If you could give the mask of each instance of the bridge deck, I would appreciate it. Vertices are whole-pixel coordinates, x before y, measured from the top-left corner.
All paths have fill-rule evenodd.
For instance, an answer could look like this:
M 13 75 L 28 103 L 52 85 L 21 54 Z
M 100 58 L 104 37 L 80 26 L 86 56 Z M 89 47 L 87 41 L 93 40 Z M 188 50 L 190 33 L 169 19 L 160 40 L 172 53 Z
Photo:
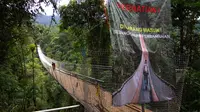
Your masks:
M 59 67 L 54 69 L 53 68 L 50 63 L 55 62 L 53 63 L 58 64 L 58 62 L 49 58 L 45 56 L 44 55 L 39 47 L 38 48 L 38 52 L 40 59 L 44 66 L 49 72 L 63 87 L 75 100 L 79 102 L 85 107 L 87 111 L 92 112 L 141 112 L 141 106 L 132 104 L 119 107 L 116 107 L 112 106 L 112 95 L 111 93 L 106 91 L 102 88 L 100 87 L 96 84 L 91 83 L 87 81 L 85 81 L 77 77 L 77 74 L 73 73 L 69 71 L 59 69 Z M 151 112 L 151 111 L 146 109 L 145 112 Z

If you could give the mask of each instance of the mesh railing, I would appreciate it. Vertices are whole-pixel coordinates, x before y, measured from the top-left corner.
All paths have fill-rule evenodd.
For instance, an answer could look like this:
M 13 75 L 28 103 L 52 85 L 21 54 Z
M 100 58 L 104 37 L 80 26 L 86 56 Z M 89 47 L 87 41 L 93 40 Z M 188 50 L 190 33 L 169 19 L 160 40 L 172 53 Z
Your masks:
M 170 101 L 158 102 L 147 104 L 146 107 L 155 112 L 178 112 L 180 111 L 182 96 L 183 89 L 184 85 L 184 81 L 187 69 L 188 63 L 188 56 L 184 54 L 180 54 L 178 55 L 177 55 L 175 59 L 175 63 L 177 68 L 176 69 L 176 73 L 174 78 L 176 79 L 176 83 L 175 88 L 174 90 L 176 95 L 174 99 Z
M 77 74 L 77 78 L 78 77 L 86 81 L 88 81 L 92 83 L 96 83 L 100 84 L 101 87 L 108 91 L 114 91 L 114 87 L 116 86 L 113 86 L 118 84 L 112 81 L 113 75 L 112 77 L 113 73 L 112 60 L 110 60 L 110 58 L 105 59 L 105 57 L 99 57 L 98 60 L 100 61 L 96 61 L 98 59 L 94 59 L 95 61 L 92 61 L 91 57 L 86 57 L 84 63 L 80 64 L 76 63 L 64 62 L 59 62 L 59 69 L 63 70 L 67 70 L 69 71 Z M 96 52 L 96 54 L 94 55 L 93 53 L 93 56 L 98 55 L 99 56 L 100 56 L 105 53 L 102 53 Z
M 43 59 L 48 61 L 48 65 L 44 66 L 48 68 L 53 63 L 55 63 L 56 67 L 61 70 L 70 72 L 77 75 L 75 76 L 91 83 L 97 83 L 103 88 L 106 90 L 111 92 L 113 91 L 121 84 L 118 84 L 112 81 L 112 77 L 113 72 L 112 61 L 110 57 L 105 57 L 104 55 L 109 53 L 109 51 L 93 51 L 91 56 L 98 57 L 98 59 L 92 59 L 92 58 L 89 54 L 89 56 L 84 58 L 83 62 L 80 65 L 80 63 L 62 62 L 51 59 L 41 53 Z M 44 65 L 46 64 L 45 62 Z M 118 86 L 116 86 L 117 84 Z
M 43 56 L 48 62 L 52 62 L 57 64 L 55 65 L 61 70 L 66 71 L 66 70 L 71 72 L 77 75 L 75 76 L 91 83 L 97 83 L 104 89 L 108 91 L 112 92 L 119 88 L 122 85 L 116 81 L 116 77 L 113 75 L 115 71 L 116 68 L 111 65 L 113 65 L 113 61 L 111 56 L 108 58 L 107 56 L 106 58 L 101 55 L 107 53 L 100 53 L 101 51 L 99 52 L 93 52 L 93 56 L 100 57 L 94 61 L 92 61 L 91 57 L 86 57 L 84 61 L 85 62 L 81 64 L 66 62 L 59 62 L 51 59 L 45 56 Z M 153 111 L 158 112 L 179 112 L 181 104 L 183 87 L 184 85 L 184 80 L 188 62 L 188 58 L 186 55 L 182 54 L 176 56 L 175 61 L 176 69 L 176 73 L 173 79 L 175 79 L 175 84 L 172 84 L 175 86 L 174 90 L 176 95 L 174 99 L 170 101 L 157 102 L 146 104 L 145 103 L 145 107 Z
M 100 87 L 99 86 L 96 82 L 97 82 L 103 86 L 103 84 L 107 82 L 101 82 L 103 81 L 88 76 L 77 73 L 78 70 L 79 72 L 79 69 L 75 69 L 73 64 L 59 62 L 49 58 L 45 56 L 42 52 L 40 48 L 38 48 L 38 52 L 40 59 L 43 64 L 43 65 L 58 82 L 59 83 L 61 84 L 63 88 L 67 90 L 70 95 L 77 101 L 84 105 L 86 111 L 91 112 L 119 112 L 117 111 L 124 112 L 130 112 L 141 111 L 141 107 L 137 105 L 131 104 L 133 105 L 127 105 L 119 107 L 116 107 L 112 106 L 112 95 L 111 93 L 106 91 Z M 102 70 L 110 70 L 110 67 L 104 66 L 104 67 L 97 65 L 99 66 L 94 66 L 96 67 L 105 68 Z M 65 68 L 71 69 L 71 71 L 66 70 Z M 150 110 L 146 110 L 146 112 L 151 112 Z M 77 67 L 75 68 L 78 68 L 78 64 Z M 91 82 L 86 82 L 89 81 Z

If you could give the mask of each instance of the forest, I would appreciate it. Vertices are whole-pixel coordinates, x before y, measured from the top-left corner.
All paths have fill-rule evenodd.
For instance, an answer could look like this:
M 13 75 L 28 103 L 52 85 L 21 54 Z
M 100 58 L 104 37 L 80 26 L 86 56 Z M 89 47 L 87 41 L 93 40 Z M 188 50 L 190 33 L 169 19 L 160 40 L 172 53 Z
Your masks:
M 37 45 L 40 45 L 44 53 L 49 57 L 56 60 L 68 63 L 71 70 L 108 82 L 110 81 L 117 82 L 113 84 L 103 84 L 100 86 L 106 86 L 105 89 L 112 91 L 121 86 L 117 83 L 127 78 L 127 74 L 132 71 L 121 66 L 115 66 L 115 69 L 112 69 L 113 63 L 121 63 L 126 66 L 126 61 L 130 60 L 117 59 L 114 55 L 112 50 L 108 24 L 104 14 L 104 7 L 101 0 L 86 0 L 86 2 L 79 4 L 74 0 L 71 0 L 68 6 L 57 7 L 57 3 L 53 0 L 1 0 L 0 3 L 0 95 L 0 112 L 27 112 L 73 105 L 79 103 L 72 98 L 63 88 L 46 70 L 41 63 L 37 53 Z M 200 111 L 200 4 L 199 0 L 194 0 L 190 1 L 186 0 L 171 0 L 171 15 L 172 23 L 170 35 L 173 42 L 173 54 L 180 54 L 187 63 L 180 63 L 179 68 L 186 69 L 183 82 L 184 83 L 180 112 L 194 112 Z M 56 23 L 54 14 L 52 17 L 52 21 L 50 25 L 43 25 L 39 24 L 35 21 L 38 14 L 45 10 L 40 6 L 43 2 L 47 5 L 52 4 L 54 8 L 59 14 L 61 19 Z M 66 110 L 70 112 L 84 112 L 84 107 L 81 106 L 77 108 Z M 97 68 L 100 66 L 90 66 L 93 65 L 101 65 L 107 67 L 106 70 Z M 117 72 L 119 75 L 112 76 L 113 71 Z M 120 75 L 122 71 L 126 71 L 125 75 Z

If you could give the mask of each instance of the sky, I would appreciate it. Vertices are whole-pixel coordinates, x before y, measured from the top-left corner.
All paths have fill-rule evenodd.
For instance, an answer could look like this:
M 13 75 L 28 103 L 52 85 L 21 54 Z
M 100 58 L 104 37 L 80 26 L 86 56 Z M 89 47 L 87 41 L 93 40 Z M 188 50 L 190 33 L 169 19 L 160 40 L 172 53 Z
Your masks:
M 46 6 L 44 3 L 42 3 L 42 7 L 44 10 L 46 14 L 46 15 L 50 16 L 53 15 L 53 6 L 52 5 Z M 68 5 L 70 0 L 60 0 L 60 2 L 58 3 L 58 6 L 62 6 L 62 5 Z M 58 0 L 59 1 L 59 0 Z M 44 14 L 44 13 L 43 14 Z
M 42 6 L 46 14 L 46 15 L 51 16 L 53 13 L 53 6 L 52 5 L 46 6 L 45 5 L 43 2 Z M 57 0 L 59 1 L 58 6 L 67 5 L 69 4 L 70 0 Z M 103 0 L 105 1 L 105 5 L 106 4 L 108 0 Z M 86 0 L 79 0 L 77 1 L 82 1 L 82 2 Z

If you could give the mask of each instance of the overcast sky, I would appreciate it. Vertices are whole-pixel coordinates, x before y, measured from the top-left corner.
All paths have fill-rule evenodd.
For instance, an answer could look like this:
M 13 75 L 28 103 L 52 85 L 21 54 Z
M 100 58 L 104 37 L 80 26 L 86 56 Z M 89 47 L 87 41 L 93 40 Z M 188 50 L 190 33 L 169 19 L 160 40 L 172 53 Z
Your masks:
M 46 14 L 46 15 L 51 16 L 53 13 L 53 6 L 52 5 L 46 6 L 44 5 L 46 4 L 42 4 L 42 6 Z M 68 5 L 68 4 L 70 0 L 60 0 L 60 3 L 59 1 L 58 6 L 64 5 Z
M 43 2 L 42 6 L 44 10 L 46 13 L 46 15 L 51 16 L 53 13 L 53 6 L 52 5 L 46 6 L 45 5 Z M 69 4 L 70 0 L 56 0 L 61 2 L 58 3 L 58 6 L 67 5 Z M 109 1 L 111 0 L 104 0 L 104 4 L 105 4 Z M 83 2 L 87 0 L 79 0 L 76 2 L 80 1 L 78 2 L 82 1 Z M 39 0 L 35 0 L 37 1 Z

